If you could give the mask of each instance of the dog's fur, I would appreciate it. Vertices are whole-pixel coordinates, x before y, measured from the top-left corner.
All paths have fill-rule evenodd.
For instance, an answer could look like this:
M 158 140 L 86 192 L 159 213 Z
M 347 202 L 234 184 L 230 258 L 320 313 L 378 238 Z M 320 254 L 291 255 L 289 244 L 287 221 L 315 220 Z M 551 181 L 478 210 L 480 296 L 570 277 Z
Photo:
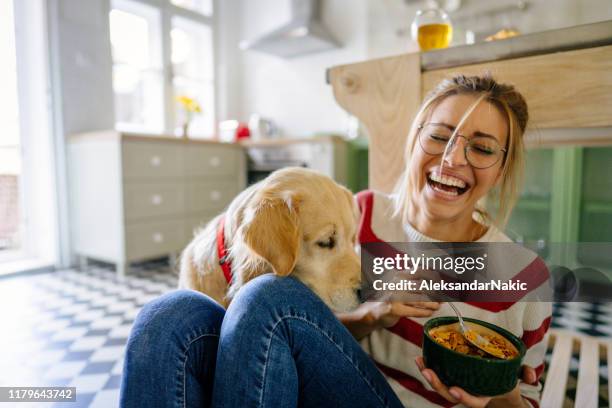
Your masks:
M 286 168 L 273 173 L 266 179 L 246 189 L 234 199 L 225 212 L 208 223 L 195 237 L 182 253 L 180 268 L 179 287 L 192 289 L 205 293 L 226 307 L 239 288 L 250 280 L 262 274 L 272 272 L 281 276 L 293 275 L 310 287 L 328 306 L 337 311 L 345 311 L 357 306 L 358 299 L 356 293 L 360 283 L 360 265 L 355 249 L 356 218 L 357 210 L 351 193 L 328 178 L 314 171 L 301 168 Z M 229 252 L 233 278 L 231 286 L 227 284 L 219 263 L 216 240 L 217 230 L 221 217 L 225 217 L 225 245 Z

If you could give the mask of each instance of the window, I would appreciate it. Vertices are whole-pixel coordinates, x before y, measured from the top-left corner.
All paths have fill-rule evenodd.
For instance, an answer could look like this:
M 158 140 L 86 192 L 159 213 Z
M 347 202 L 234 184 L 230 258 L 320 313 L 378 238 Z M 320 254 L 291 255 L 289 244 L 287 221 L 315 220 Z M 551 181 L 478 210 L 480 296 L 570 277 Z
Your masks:
M 118 130 L 158 134 L 181 135 L 186 116 L 175 98 L 182 96 L 194 97 L 202 107 L 202 113 L 192 117 L 189 126 L 189 136 L 201 138 L 214 136 L 215 130 L 214 57 L 212 21 L 208 15 L 212 15 L 212 0 L 163 0 L 158 7 L 145 0 L 113 0 L 113 8 L 110 14 L 110 25 L 113 60 L 113 84 L 115 95 L 116 126 Z
M 159 13 L 156 9 L 133 2 L 117 1 L 113 3 L 115 7 L 110 13 L 110 27 L 113 64 L 113 81 L 116 123 L 119 130 L 129 130 L 159 133 L 164 132 L 163 111 L 163 75 L 161 53 L 160 18 Z
M 173 90 L 175 96 L 186 96 L 197 99 L 202 108 L 202 113 L 194 118 L 190 125 L 190 133 L 197 135 L 210 135 L 214 133 L 215 118 L 214 111 L 214 70 L 212 58 L 213 53 L 212 34 L 210 27 L 192 23 L 184 18 L 174 17 L 172 21 L 171 37 L 173 77 Z M 175 117 L 177 126 L 185 122 L 185 113 L 176 105 Z
M 0 135 L 0 275 L 30 269 L 48 267 L 57 263 L 59 252 L 58 241 L 56 180 L 54 176 L 56 168 L 53 161 L 53 136 L 51 132 L 51 107 L 49 96 L 51 88 L 48 61 L 48 32 L 45 25 L 46 17 L 44 2 L 11 1 L 0 1 L 0 87 L 4 95 L 0 102 L 0 121 L 2 128 Z
M 205 15 L 209 16 L 213 14 L 213 0 L 171 0 L 172 4 L 181 7 L 193 10 L 201 13 Z
M 0 58 L 3 62 L 0 66 L 0 89 L 3 89 L 3 96 L 0 100 L 0 120 L 3 125 L 3 130 L 0 134 L 0 258 L 6 258 L 6 254 L 17 251 L 21 249 L 21 234 L 22 224 L 20 214 L 20 192 L 21 164 L 19 120 L 17 98 L 17 80 L 14 20 L 13 11 L 13 1 L 0 2 Z

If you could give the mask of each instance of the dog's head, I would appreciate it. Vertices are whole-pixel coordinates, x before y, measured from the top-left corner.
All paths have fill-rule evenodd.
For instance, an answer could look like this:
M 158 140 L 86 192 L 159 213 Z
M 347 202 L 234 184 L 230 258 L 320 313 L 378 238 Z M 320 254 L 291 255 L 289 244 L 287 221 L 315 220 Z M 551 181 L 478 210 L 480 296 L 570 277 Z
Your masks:
M 357 293 L 360 283 L 360 262 L 355 250 L 356 218 L 357 210 L 351 193 L 327 177 L 316 172 L 300 168 L 287 168 L 274 173 L 264 180 L 245 208 L 241 225 L 238 231 L 239 237 L 248 248 L 255 263 L 263 261 L 278 275 L 285 276 L 292 274 L 312 288 L 332 310 L 343 311 L 356 307 L 358 303 Z

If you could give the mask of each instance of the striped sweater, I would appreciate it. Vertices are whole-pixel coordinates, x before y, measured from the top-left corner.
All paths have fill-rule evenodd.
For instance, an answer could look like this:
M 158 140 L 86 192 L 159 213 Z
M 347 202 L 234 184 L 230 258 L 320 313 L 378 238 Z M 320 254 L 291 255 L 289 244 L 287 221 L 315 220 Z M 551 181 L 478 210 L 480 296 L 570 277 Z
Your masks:
M 422 325 L 430 318 L 401 318 L 396 325 L 387 329 L 375 331 L 361 341 L 362 347 L 373 359 L 388 380 L 391 386 L 406 407 L 448 407 L 455 406 L 433 391 L 416 366 L 415 357 L 422 355 Z M 471 302 L 457 304 L 463 316 L 481 319 L 505 328 L 522 339 L 527 348 L 524 364 L 534 367 L 539 379 L 544 369 L 544 359 L 547 341 L 547 333 L 551 320 L 552 308 L 550 303 L 536 302 Z M 376 242 L 404 242 L 435 241 L 415 230 L 411 225 L 403 225 L 399 218 L 393 218 L 393 208 L 391 197 L 382 193 L 368 190 L 358 193 L 356 197 L 360 210 L 359 239 L 360 243 Z M 517 273 L 528 273 L 535 268 L 545 268 L 544 262 L 532 253 L 527 259 L 511 260 L 516 265 Z M 538 382 L 532 384 L 521 383 L 521 395 L 535 407 L 538 407 L 541 387 Z M 511 242 L 509 238 L 493 226 L 477 241 L 484 242 Z M 431 317 L 455 315 L 449 305 L 444 303 Z

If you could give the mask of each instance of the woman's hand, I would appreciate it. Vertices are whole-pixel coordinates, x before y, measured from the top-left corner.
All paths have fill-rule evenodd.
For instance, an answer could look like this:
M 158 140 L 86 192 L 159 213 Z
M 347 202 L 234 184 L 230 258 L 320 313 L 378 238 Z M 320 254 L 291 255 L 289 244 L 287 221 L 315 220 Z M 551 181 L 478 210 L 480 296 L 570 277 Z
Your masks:
M 370 319 L 377 328 L 385 328 L 394 326 L 401 317 L 429 317 L 440 308 L 440 302 L 367 302 L 363 304 L 366 308 Z
M 336 314 L 339 320 L 346 326 L 356 339 L 361 339 L 370 333 L 375 330 L 392 326 L 396 324 L 401 317 L 428 317 L 441 307 L 439 302 L 365 302 L 356 309 L 350 312 Z
M 449 401 L 456 404 L 460 403 L 468 407 L 474 408 L 493 407 L 504 407 L 510 408 L 514 407 L 527 408 L 531 408 L 531 405 L 526 402 L 522 397 L 520 393 L 519 383 L 517 381 L 517 386 L 511 391 L 506 394 L 490 397 L 474 396 L 457 386 L 448 387 L 442 383 L 434 371 L 425 367 L 424 361 L 422 357 L 417 357 L 415 361 L 422 375 L 436 392 Z M 524 382 L 531 384 L 536 381 L 536 374 L 534 369 L 527 366 L 523 366 L 522 378 Z

